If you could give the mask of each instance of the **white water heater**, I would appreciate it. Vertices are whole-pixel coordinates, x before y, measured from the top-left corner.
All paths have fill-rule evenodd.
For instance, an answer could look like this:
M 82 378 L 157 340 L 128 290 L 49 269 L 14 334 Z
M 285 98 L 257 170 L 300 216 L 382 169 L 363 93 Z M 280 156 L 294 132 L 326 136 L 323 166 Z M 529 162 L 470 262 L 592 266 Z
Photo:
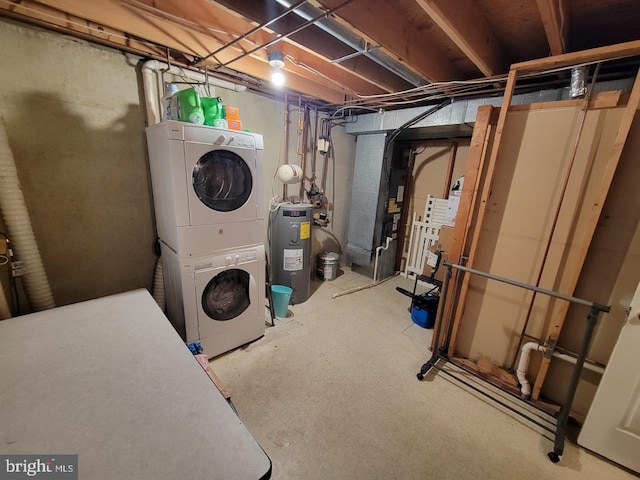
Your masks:
M 312 247 L 311 230 L 312 222 L 312 204 L 300 203 L 302 204 L 282 204 L 276 211 L 271 213 L 270 224 L 270 246 L 271 284 L 289 286 L 293 291 L 291 298 L 291 304 L 297 304 L 306 301 L 310 295 L 311 261 L 311 251 Z

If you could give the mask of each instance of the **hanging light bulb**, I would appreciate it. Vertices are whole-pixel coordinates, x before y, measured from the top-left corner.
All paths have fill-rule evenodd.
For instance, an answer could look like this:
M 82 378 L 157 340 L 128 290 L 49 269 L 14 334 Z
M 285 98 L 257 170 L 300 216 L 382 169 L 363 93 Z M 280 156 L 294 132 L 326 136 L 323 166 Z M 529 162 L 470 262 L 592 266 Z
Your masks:
M 268 60 L 273 69 L 271 80 L 274 86 L 281 87 L 285 82 L 285 77 L 281 69 L 285 64 L 284 60 L 284 56 L 281 52 L 273 51 L 268 54 Z
M 284 75 L 280 69 L 275 69 L 272 74 L 271 79 L 272 84 L 277 87 L 283 86 L 285 82 L 285 78 Z

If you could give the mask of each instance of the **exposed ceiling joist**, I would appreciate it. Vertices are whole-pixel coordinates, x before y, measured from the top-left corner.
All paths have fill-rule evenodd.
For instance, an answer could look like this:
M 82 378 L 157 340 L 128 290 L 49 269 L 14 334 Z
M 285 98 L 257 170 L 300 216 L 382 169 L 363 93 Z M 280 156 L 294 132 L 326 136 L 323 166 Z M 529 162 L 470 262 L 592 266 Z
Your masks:
M 474 0 L 459 0 L 455 2 L 447 0 L 415 0 L 431 18 L 465 54 L 485 76 L 492 76 L 508 72 L 509 63 L 501 45 Z
M 559 55 L 567 52 L 567 43 L 570 20 L 568 0 L 537 0 L 538 7 L 552 55 Z
M 292 43 L 301 48 L 305 48 L 314 53 L 330 60 L 354 53 L 354 50 L 325 32 L 314 26 L 310 26 L 283 41 Z M 341 62 L 340 66 L 374 83 L 378 86 L 388 91 L 399 91 L 413 86 L 369 59 L 360 56 Z M 264 23 L 283 11 L 284 7 L 271 3 L 267 0 L 244 0 L 240 2 L 233 0 L 218 0 L 216 4 L 220 4 L 257 23 Z M 268 27 L 275 33 L 284 34 L 297 28 L 304 23 L 303 19 L 294 14 L 290 14 Z
M 207 35 L 158 17 L 134 11 L 128 6 L 119 1 L 105 1 L 90 3 L 80 0 L 40 0 L 41 3 L 107 27 L 119 30 L 126 25 L 127 33 L 196 57 L 200 57 L 220 47 L 222 43 L 213 35 Z M 330 103 L 340 104 L 353 92 L 338 86 L 332 81 L 302 69 L 296 69 L 288 79 L 288 87 L 312 98 L 320 98 Z M 248 74 L 269 84 L 271 69 L 267 62 L 266 57 L 248 56 L 236 62 L 235 69 Z M 220 58 L 224 61 L 238 55 L 242 50 L 230 48 L 228 52 L 222 52 Z
M 538 0 L 534 2 L 509 2 L 501 0 L 266 0 L 96 0 L 0 0 L 0 14 L 126 51 L 187 67 L 205 69 L 210 75 L 224 78 L 270 95 L 279 95 L 270 82 L 272 69 L 266 55 L 275 49 L 284 55 L 288 90 L 292 94 L 333 104 L 349 105 L 362 104 L 394 108 L 431 101 L 438 96 L 478 94 L 488 85 L 498 86 L 494 77 L 506 72 L 508 63 L 522 71 L 530 68 L 528 61 L 554 55 L 534 63 L 535 69 L 583 60 L 579 53 L 564 57 L 574 49 L 593 48 L 639 40 L 640 5 L 637 0 Z M 611 63 L 607 75 L 626 76 L 628 61 Z M 431 85 L 427 83 L 465 80 L 464 85 Z M 326 12 L 340 6 L 331 16 Z
M 436 82 L 461 78 L 461 74 L 453 64 L 447 60 L 445 55 L 433 48 L 425 34 L 406 22 L 394 7 L 393 3 L 386 0 L 369 0 L 365 2 L 361 2 L 356 5 L 351 4 L 338 11 L 335 16 L 341 18 L 361 35 L 369 38 L 382 47 L 393 57 L 409 68 L 414 70 L 430 82 Z M 318 2 L 326 8 L 334 8 L 341 0 L 321 0 Z
M 139 8 L 151 15 L 163 15 L 167 19 L 175 19 L 189 26 L 196 25 L 204 32 L 228 32 L 216 36 L 222 44 L 217 50 L 223 49 L 218 53 L 222 55 L 225 50 L 241 53 L 276 39 L 276 35 L 264 30 L 259 30 L 237 42 L 234 40 L 253 29 L 250 23 L 225 9 L 206 2 L 196 2 L 188 9 L 184 9 L 182 2 L 175 0 L 121 0 L 124 4 L 128 4 L 135 8 Z M 376 94 L 386 92 L 372 81 L 361 77 L 338 65 L 334 65 L 322 58 L 289 42 L 281 41 L 277 48 L 290 60 L 284 69 L 314 81 L 328 80 L 327 86 L 333 85 L 344 93 Z M 218 55 L 209 57 L 204 63 L 216 67 Z M 255 57 L 266 59 L 266 50 L 256 52 Z M 203 56 L 208 57 L 209 51 Z

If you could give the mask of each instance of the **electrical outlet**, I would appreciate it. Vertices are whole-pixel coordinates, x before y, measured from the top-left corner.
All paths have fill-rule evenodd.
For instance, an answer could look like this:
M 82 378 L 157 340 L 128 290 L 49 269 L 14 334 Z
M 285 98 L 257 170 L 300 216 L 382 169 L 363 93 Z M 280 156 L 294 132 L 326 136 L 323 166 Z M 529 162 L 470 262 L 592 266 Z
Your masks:
M 329 142 L 327 139 L 320 138 L 317 142 L 317 149 L 320 153 L 324 153 L 328 151 L 329 149 Z

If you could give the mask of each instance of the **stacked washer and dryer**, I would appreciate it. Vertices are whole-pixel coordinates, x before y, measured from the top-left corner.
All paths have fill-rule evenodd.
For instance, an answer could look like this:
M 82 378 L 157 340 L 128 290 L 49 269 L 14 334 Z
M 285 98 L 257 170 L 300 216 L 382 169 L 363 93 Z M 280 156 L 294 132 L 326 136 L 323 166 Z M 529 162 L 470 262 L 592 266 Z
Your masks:
M 147 128 L 147 137 L 158 235 L 161 247 L 167 310 L 167 317 L 186 342 L 200 341 L 206 355 L 213 357 L 261 337 L 265 331 L 265 274 L 263 177 L 262 173 L 263 139 L 259 134 L 227 130 L 175 121 L 166 121 Z

